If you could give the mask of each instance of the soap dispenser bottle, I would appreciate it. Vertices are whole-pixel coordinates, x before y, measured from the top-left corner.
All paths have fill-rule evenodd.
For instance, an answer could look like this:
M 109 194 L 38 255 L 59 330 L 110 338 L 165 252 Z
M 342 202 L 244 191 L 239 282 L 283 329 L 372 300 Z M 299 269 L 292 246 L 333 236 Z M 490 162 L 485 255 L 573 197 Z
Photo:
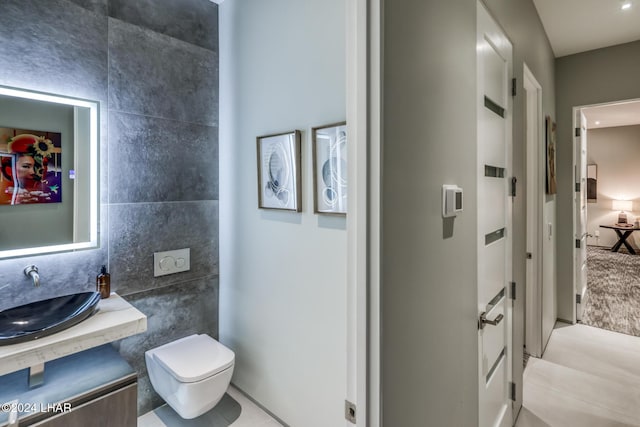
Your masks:
M 105 265 L 102 265 L 100 274 L 96 277 L 96 291 L 100 293 L 102 299 L 108 298 L 110 294 L 110 275 L 107 271 Z

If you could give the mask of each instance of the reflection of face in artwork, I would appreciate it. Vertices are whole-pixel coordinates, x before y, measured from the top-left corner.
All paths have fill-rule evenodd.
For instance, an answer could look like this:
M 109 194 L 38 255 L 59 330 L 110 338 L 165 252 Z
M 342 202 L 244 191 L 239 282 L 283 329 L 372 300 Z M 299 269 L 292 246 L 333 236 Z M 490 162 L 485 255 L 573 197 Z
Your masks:
M 35 181 L 35 162 L 32 156 L 19 156 L 16 165 L 17 177 L 18 183 L 21 188 L 27 188 L 31 186 Z
M 60 185 L 60 178 L 57 173 L 48 173 L 49 162 L 54 161 L 54 170 L 59 167 L 59 157 L 55 158 L 55 153 L 61 151 L 54 146 L 52 141 L 44 136 L 39 136 L 29 133 L 21 133 L 9 139 L 7 144 L 6 153 L 2 153 L 0 161 L 2 178 L 0 182 L 2 186 L 0 197 L 0 204 L 57 203 L 61 202 Z M 52 134 L 59 140 L 59 134 Z

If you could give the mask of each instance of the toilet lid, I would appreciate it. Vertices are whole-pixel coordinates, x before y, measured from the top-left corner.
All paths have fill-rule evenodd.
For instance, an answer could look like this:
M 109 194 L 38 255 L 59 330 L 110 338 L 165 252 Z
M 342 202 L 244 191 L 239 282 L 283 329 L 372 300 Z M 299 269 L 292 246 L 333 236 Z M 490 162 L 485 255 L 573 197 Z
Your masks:
M 153 354 L 154 359 L 182 383 L 195 382 L 216 374 L 230 367 L 234 361 L 234 353 L 229 349 L 206 334 L 192 335 L 157 348 Z

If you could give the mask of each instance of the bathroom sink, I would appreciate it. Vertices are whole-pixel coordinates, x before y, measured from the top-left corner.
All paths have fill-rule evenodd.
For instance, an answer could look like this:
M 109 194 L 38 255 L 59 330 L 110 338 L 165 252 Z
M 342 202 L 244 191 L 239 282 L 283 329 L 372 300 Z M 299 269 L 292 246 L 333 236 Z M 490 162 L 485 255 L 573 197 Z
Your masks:
M 83 292 L 35 302 L 6 310 L 0 312 L 0 346 L 35 340 L 61 331 L 77 324 L 88 318 L 96 311 L 100 296 L 99 292 Z

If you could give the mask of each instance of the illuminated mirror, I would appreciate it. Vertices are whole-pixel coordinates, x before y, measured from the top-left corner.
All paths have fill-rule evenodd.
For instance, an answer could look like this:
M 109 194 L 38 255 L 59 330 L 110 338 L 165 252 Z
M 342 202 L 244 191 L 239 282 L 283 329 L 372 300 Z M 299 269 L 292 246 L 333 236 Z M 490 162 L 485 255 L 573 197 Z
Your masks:
M 98 185 L 98 102 L 0 86 L 0 258 L 5 258 L 98 247 L 98 212 L 99 208 Z

